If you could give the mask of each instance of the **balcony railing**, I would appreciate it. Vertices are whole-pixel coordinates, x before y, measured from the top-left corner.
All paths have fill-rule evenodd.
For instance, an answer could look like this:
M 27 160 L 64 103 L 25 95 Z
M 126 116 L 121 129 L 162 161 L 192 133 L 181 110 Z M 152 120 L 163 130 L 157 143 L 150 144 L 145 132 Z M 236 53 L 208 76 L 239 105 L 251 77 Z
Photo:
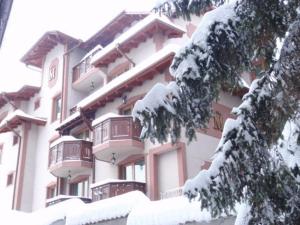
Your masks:
M 94 55 L 102 49 L 96 49 L 96 50 L 91 53 L 91 54 L 86 57 L 78 64 L 73 68 L 72 82 L 74 83 L 76 81 L 83 75 L 85 74 L 92 69 L 95 68 L 91 63 L 91 60 Z
M 103 143 L 110 140 L 116 140 L 131 139 L 139 141 L 139 137 L 141 132 L 141 127 L 139 123 L 133 121 L 133 118 L 130 116 L 126 117 L 115 117 L 107 119 L 94 127 L 94 145 L 102 144 Z
M 79 160 L 83 161 L 92 162 L 92 143 L 87 141 L 81 140 L 74 140 L 70 141 L 65 141 L 58 144 L 50 148 L 49 157 L 49 167 L 58 163 L 70 160 Z
M 108 182 L 92 187 L 92 202 L 96 201 L 101 200 L 119 195 L 132 191 L 138 190 L 144 193 L 146 193 L 146 184 L 142 182 L 121 180 L 120 181 L 116 181 Z
M 53 198 L 49 199 L 47 199 L 46 203 L 46 207 L 57 204 L 58 203 L 74 198 L 78 198 L 84 202 L 85 203 L 91 203 L 92 200 L 90 198 L 82 197 L 72 196 L 64 195 L 60 195 Z

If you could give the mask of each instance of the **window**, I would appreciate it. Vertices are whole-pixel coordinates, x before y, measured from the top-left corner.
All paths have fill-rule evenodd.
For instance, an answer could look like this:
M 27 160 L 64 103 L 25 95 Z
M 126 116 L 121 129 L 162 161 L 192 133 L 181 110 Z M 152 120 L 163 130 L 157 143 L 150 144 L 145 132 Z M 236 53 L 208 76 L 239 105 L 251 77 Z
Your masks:
M 48 76 L 48 85 L 50 88 L 54 86 L 57 80 L 58 72 L 58 62 L 59 62 L 58 58 L 55 58 L 51 63 L 49 67 Z
M 50 185 L 52 186 L 48 186 L 47 189 L 47 199 L 48 199 L 52 198 L 56 196 L 56 185 Z
M 19 137 L 17 135 L 13 135 L 13 145 L 16 145 L 18 143 Z
M 37 110 L 40 106 L 40 98 L 38 99 L 36 99 L 34 103 L 34 110 Z
M 126 164 L 121 166 L 121 178 L 127 180 L 132 180 L 140 182 L 144 182 L 146 181 L 145 172 L 145 162 L 143 159 L 130 163 Z
M 14 176 L 13 172 L 7 175 L 7 186 L 8 186 L 13 184 L 13 180 Z
M 84 180 L 83 180 L 79 182 L 73 183 L 70 184 L 69 194 L 73 196 L 88 197 L 88 179 Z
M 61 100 L 61 96 L 60 94 L 58 95 L 57 96 L 53 98 L 53 102 L 52 115 L 52 122 L 60 119 L 61 115 L 61 107 L 62 103 Z

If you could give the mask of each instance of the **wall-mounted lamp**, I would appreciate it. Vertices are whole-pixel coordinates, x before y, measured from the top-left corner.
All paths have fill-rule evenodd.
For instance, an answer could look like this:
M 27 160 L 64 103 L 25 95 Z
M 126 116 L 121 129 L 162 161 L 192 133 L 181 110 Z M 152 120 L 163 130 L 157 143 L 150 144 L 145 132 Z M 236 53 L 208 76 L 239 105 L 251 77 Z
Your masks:
M 123 95 L 125 96 L 122 96 L 122 100 L 123 104 L 127 103 L 127 95 Z
M 94 82 L 92 81 L 90 86 L 92 90 L 95 88 Z
M 71 171 L 69 169 L 67 179 L 69 182 L 71 179 Z
M 115 153 L 112 153 L 111 164 L 114 165 L 115 165 L 116 161 Z

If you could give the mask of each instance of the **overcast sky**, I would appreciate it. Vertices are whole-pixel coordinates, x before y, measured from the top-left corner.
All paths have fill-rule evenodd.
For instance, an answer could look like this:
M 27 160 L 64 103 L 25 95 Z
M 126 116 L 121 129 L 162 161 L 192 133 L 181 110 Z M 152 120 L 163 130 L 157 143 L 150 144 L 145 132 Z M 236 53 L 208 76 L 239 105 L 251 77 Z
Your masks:
M 14 0 L 10 16 L 0 51 L 0 91 L 13 91 L 25 84 L 39 84 L 41 75 L 27 68 L 19 60 L 30 48 L 46 31 L 53 30 L 58 30 L 77 38 L 85 40 L 98 31 L 105 23 L 109 21 L 122 10 L 133 11 L 149 11 L 154 4 L 155 0 L 73 0 Z

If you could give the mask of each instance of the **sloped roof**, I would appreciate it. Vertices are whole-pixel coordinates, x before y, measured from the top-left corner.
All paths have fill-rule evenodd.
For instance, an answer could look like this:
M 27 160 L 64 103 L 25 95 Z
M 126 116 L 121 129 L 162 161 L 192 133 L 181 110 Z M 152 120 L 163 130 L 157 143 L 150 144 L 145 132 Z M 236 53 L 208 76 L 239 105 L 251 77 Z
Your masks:
M 150 15 L 132 27 L 127 31 L 121 35 L 112 42 L 102 50 L 95 54 L 92 59 L 92 64 L 99 66 L 104 66 L 112 62 L 117 58 L 122 56 L 116 48 L 118 44 L 120 49 L 124 52 L 129 52 L 131 49 L 136 47 L 139 43 L 143 42 L 147 38 L 152 36 L 157 31 L 155 30 L 159 30 L 163 33 L 170 38 L 173 37 L 178 37 L 182 36 L 185 32 L 183 28 L 176 25 L 171 22 L 167 17 L 163 16 L 154 15 Z
M 12 101 L 19 100 L 23 100 L 27 101 L 28 100 L 32 97 L 38 92 L 39 92 L 40 88 L 35 86 L 26 85 L 17 91 L 13 92 L 2 92 L 0 95 L 0 108 L 4 106 L 7 103 L 5 99 L 6 98 Z
M 114 40 L 116 34 L 120 33 L 125 28 L 131 25 L 134 21 L 138 21 L 146 17 L 149 13 L 145 12 L 130 12 L 122 11 L 96 33 L 91 37 L 83 43 L 83 47 L 89 50 L 98 44 L 99 44 L 104 47 Z
M 13 129 L 22 124 L 22 122 L 31 122 L 37 125 L 45 125 L 47 121 L 44 119 L 32 116 L 27 114 L 20 110 L 17 110 L 13 112 L 8 114 L 1 122 L 0 125 L 0 133 L 2 133 L 10 131 L 12 129 Z
M 59 31 L 49 31 L 44 34 L 33 46 L 21 59 L 21 63 L 22 62 L 28 65 L 31 65 L 36 67 L 41 68 L 46 54 L 58 44 L 63 44 L 63 45 L 67 44 L 71 46 L 81 42 L 81 41 Z

